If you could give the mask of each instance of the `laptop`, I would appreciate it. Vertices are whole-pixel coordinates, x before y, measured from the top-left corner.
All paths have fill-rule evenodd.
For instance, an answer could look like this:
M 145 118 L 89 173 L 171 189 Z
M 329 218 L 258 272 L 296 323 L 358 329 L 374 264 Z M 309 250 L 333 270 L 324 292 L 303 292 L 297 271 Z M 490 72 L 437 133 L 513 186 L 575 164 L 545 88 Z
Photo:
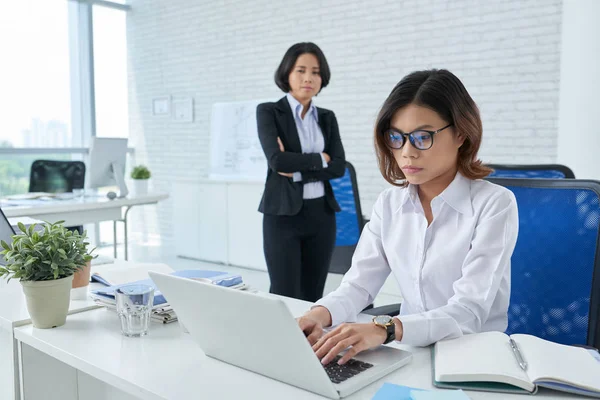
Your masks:
M 12 236 L 15 234 L 14 230 L 1 208 L 0 209 L 0 240 L 2 240 L 9 244 L 12 243 Z M 6 265 L 6 261 L 3 255 L 0 255 L 0 265 L 4 266 Z
M 339 366 L 334 362 L 325 367 L 320 362 L 295 319 L 282 299 L 272 295 L 235 290 L 175 276 L 153 272 L 148 272 L 151 278 L 166 298 L 194 340 L 208 356 L 276 380 L 334 399 L 345 397 L 351 394 L 408 363 L 412 357 L 411 353 L 385 346 L 359 354 L 344 366 Z

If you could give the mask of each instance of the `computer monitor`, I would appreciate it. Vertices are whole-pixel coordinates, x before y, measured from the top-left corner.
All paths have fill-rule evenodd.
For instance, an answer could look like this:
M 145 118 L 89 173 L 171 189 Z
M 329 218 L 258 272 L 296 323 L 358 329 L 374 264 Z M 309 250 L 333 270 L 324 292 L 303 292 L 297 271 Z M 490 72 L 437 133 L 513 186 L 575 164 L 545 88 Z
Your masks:
M 87 172 L 86 187 L 93 189 L 108 186 L 118 185 L 119 189 L 119 197 L 124 197 L 129 193 L 124 180 L 127 148 L 128 140 L 123 138 L 100 138 L 94 137 L 91 144 Z

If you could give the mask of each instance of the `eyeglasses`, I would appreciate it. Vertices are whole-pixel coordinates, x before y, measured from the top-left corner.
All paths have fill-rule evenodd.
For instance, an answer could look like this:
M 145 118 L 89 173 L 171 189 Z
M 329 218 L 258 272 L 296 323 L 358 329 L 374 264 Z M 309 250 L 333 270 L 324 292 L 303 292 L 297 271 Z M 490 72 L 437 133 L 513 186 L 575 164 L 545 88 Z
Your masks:
M 446 126 L 435 131 L 422 130 L 418 130 L 408 133 L 402 133 L 393 128 L 388 129 L 384 134 L 384 139 L 387 146 L 393 149 L 398 149 L 402 148 L 408 139 L 414 148 L 421 150 L 426 150 L 431 148 L 433 144 L 433 136 L 438 133 L 453 125 L 452 122 Z

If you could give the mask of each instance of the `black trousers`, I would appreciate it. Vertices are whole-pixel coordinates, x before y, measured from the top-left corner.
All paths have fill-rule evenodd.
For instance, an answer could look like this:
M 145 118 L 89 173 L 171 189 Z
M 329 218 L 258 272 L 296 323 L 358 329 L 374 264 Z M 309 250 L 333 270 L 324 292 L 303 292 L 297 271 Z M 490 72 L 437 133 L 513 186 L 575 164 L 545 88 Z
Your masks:
M 279 216 L 265 214 L 263 218 L 263 232 L 264 252 L 271 284 L 270 292 L 276 294 L 314 302 L 322 297 L 330 262 L 335 244 L 336 232 L 336 224 L 335 213 L 326 202 L 325 197 L 314 199 L 304 200 L 302 210 L 295 216 Z

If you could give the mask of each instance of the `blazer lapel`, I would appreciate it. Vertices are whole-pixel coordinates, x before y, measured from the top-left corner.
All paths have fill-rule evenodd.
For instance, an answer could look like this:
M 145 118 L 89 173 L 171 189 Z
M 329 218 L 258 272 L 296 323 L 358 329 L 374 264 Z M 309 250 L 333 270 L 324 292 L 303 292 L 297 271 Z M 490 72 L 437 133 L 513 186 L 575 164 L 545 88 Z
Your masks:
M 298 132 L 292 111 L 287 99 L 285 96 L 276 103 L 276 107 L 278 111 L 277 118 L 279 124 L 284 130 L 283 134 L 286 135 L 282 139 L 287 150 L 298 153 L 302 153 L 302 150 Z
M 317 107 L 318 117 L 318 123 L 321 129 L 324 139 L 324 144 L 327 149 L 330 137 L 329 121 L 328 120 L 329 114 L 321 109 Z

